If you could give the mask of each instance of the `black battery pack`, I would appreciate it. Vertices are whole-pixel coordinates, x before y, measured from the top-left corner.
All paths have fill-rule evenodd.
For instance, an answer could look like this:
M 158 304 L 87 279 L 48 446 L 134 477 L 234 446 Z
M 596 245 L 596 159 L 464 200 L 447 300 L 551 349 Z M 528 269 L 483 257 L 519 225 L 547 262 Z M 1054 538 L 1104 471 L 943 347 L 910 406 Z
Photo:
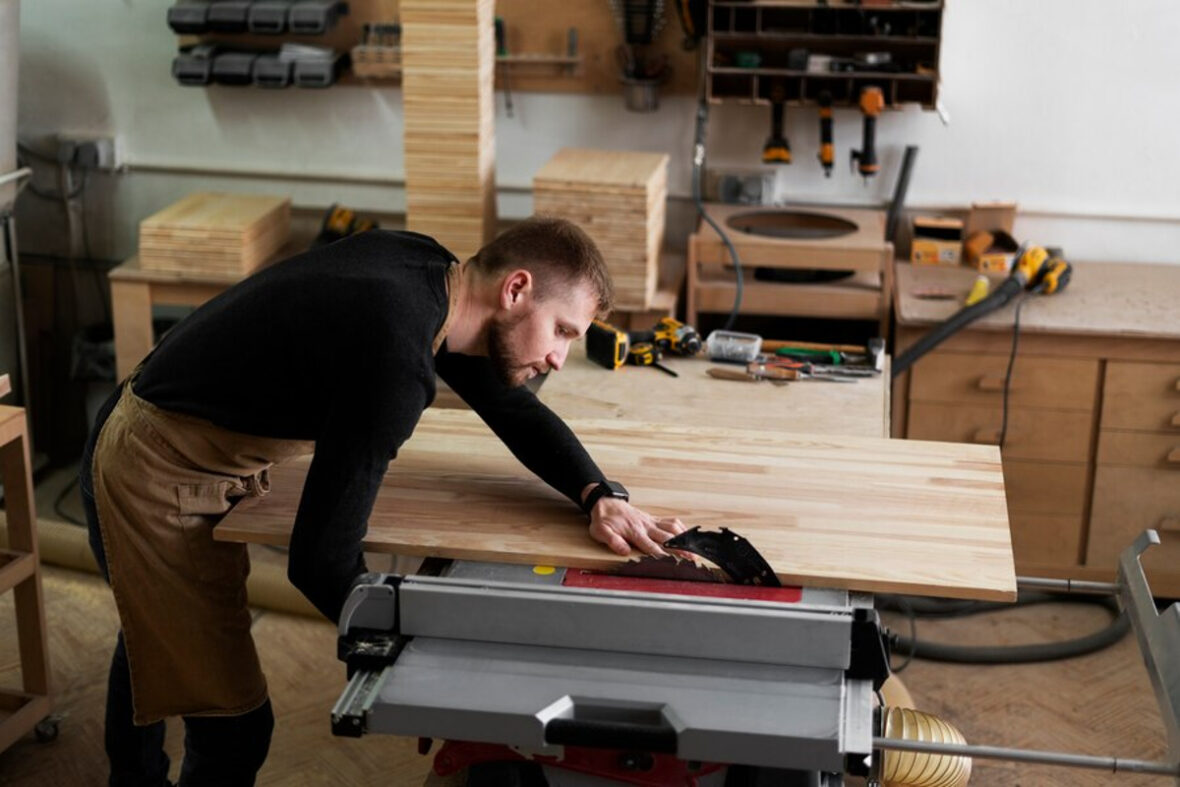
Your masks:
M 250 5 L 247 24 L 250 33 L 276 35 L 286 31 L 288 23 L 288 17 L 292 4 L 292 0 L 256 0 Z
M 171 30 L 179 34 L 198 34 L 207 31 L 207 17 L 210 4 L 206 2 L 180 2 L 168 8 L 167 15 L 167 22 Z
M 229 33 L 245 32 L 247 28 L 248 16 L 251 0 L 219 0 L 209 5 L 207 17 L 207 26 L 209 31 Z
M 229 51 L 218 54 L 213 61 L 212 78 L 215 83 L 230 86 L 240 86 L 253 84 L 253 66 L 258 57 L 257 52 Z
M 292 83 L 293 62 L 281 59 L 277 53 L 271 53 L 258 56 L 253 65 L 253 84 L 259 87 L 271 89 L 289 87 Z

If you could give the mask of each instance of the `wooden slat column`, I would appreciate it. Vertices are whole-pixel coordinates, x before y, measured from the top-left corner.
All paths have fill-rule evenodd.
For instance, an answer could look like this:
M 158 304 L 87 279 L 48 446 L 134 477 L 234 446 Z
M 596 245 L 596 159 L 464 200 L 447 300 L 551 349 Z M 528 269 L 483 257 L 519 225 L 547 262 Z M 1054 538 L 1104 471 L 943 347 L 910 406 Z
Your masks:
M 494 0 L 403 0 L 400 13 L 403 30 L 403 79 L 405 167 L 407 190 L 407 228 L 432 236 L 463 260 L 472 255 L 495 234 L 494 137 Z

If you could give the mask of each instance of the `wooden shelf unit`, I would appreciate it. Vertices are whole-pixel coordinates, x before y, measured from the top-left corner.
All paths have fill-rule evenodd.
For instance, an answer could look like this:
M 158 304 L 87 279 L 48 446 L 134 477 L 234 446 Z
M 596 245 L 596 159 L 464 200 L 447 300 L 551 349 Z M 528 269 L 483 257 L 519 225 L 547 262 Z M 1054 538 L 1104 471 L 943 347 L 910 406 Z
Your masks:
M 36 520 L 33 493 L 26 414 L 23 408 L 0 405 L 0 480 L 4 488 L 4 504 L 8 535 L 8 550 L 0 550 L 0 592 L 13 591 L 22 681 L 22 690 L 0 689 L 0 751 L 6 749 L 34 728 L 42 735 L 42 722 L 49 716 L 52 706 L 49 688 L 49 666 L 46 627 L 35 525 Z
M 915 103 L 932 110 L 937 102 L 943 3 L 933 4 L 928 7 L 839 5 L 768 0 L 745 2 L 715 0 L 710 4 L 709 17 L 707 92 L 710 102 L 733 100 L 740 103 L 769 104 L 772 88 L 782 87 L 787 105 L 814 105 L 821 92 L 830 92 L 834 105 L 856 106 L 863 87 L 880 86 L 887 106 Z M 899 71 L 813 71 L 790 66 L 790 52 L 800 50 L 849 62 L 862 52 L 886 52 Z M 739 52 L 757 54 L 759 64 L 749 68 L 736 65 Z
M 724 228 L 739 255 L 743 276 L 742 314 L 877 321 L 879 336 L 888 337 L 892 299 L 893 245 L 884 240 L 884 211 L 823 206 L 799 206 L 788 212 L 848 223 L 856 228 L 849 234 L 835 237 L 797 238 L 775 237 L 746 232 L 730 223 L 748 216 L 772 216 L 780 209 L 739 205 L 705 204 L 708 215 Z M 731 310 L 736 292 L 735 270 L 727 246 L 707 222 L 702 221 L 696 232 L 689 236 L 687 259 L 686 321 L 696 326 L 700 312 L 725 313 Z M 782 269 L 813 272 L 846 272 L 852 275 L 827 282 L 799 283 L 758 280 L 755 273 L 758 268 Z

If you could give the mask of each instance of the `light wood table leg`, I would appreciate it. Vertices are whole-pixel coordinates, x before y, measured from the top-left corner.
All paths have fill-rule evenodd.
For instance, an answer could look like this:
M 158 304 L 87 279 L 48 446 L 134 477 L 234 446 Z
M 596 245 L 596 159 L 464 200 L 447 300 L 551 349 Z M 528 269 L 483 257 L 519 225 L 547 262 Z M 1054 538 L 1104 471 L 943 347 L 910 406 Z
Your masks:
M 0 751 L 31 729 L 49 713 L 49 668 L 46 627 L 35 526 L 36 520 L 33 493 L 26 416 L 20 408 L 0 407 L 0 479 L 4 486 L 8 542 L 6 569 L 15 572 L 18 566 L 32 566 L 11 575 L 13 593 L 23 688 L 23 692 L 0 691 Z
M 118 380 L 124 380 L 151 350 L 153 345 L 151 284 L 145 282 L 111 281 L 111 290 L 117 375 Z

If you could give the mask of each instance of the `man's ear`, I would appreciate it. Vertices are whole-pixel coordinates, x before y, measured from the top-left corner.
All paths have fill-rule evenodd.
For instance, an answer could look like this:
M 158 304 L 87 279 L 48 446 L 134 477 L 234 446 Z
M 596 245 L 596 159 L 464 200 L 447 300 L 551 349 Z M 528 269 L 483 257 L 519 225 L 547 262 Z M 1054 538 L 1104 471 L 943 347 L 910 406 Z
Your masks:
M 516 269 L 502 279 L 499 293 L 500 307 L 506 310 L 510 310 L 521 305 L 531 297 L 533 290 L 533 279 L 531 273 L 524 269 Z

